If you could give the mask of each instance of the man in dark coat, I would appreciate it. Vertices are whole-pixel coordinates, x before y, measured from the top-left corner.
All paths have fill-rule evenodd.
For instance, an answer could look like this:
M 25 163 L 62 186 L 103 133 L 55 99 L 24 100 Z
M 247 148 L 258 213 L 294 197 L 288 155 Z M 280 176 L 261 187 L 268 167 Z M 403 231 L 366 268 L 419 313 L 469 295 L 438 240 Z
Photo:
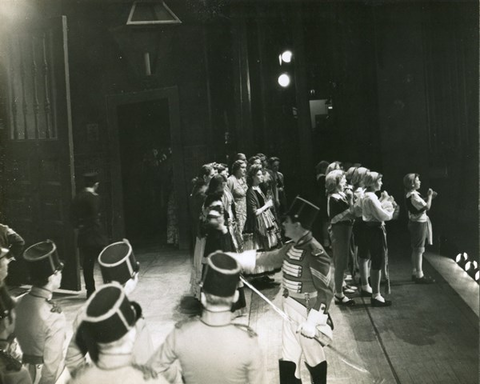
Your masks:
M 108 244 L 103 228 L 100 221 L 100 215 L 101 199 L 97 192 L 99 186 L 98 173 L 88 173 L 84 175 L 85 188 L 78 193 L 75 197 L 72 204 L 72 214 L 75 227 L 78 228 L 78 234 L 77 241 L 80 252 L 80 256 L 83 260 L 83 272 L 87 293 L 87 299 L 91 296 L 95 290 L 95 282 L 93 274 L 94 266 L 95 261 L 104 247 Z

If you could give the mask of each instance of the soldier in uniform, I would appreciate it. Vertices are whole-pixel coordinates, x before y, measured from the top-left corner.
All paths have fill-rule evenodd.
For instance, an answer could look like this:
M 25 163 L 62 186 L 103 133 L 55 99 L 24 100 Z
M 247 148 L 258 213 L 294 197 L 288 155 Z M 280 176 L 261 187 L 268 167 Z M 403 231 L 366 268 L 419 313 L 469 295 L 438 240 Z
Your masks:
M 300 364 L 303 355 L 312 379 L 312 384 L 324 384 L 327 380 L 327 364 L 322 345 L 326 345 L 331 341 L 333 325 L 328 312 L 333 296 L 333 288 L 334 284 L 331 269 L 331 259 L 317 240 L 312 237 L 311 229 L 319 208 L 301 197 L 296 197 L 283 223 L 285 231 L 285 236 L 292 240 L 284 245 L 281 249 L 265 252 L 257 252 L 256 256 L 248 252 L 235 256 L 245 269 L 255 272 L 262 270 L 271 270 L 282 267 L 284 292 L 283 309 L 292 321 L 284 321 L 282 337 L 282 358 L 279 363 L 280 377 L 280 384 L 294 384 L 301 383 L 300 376 Z M 322 339 L 322 344 L 317 340 Z
M 4 285 L 0 284 L 0 383 L 5 384 L 31 384 L 32 382 L 27 369 L 21 364 L 21 357 L 17 353 L 16 342 L 14 337 L 15 319 L 15 300 L 9 295 L 8 291 Z M 4 257 L 9 250 L 1 248 L 0 253 L 0 258 Z
M 7 257 L 9 258 L 16 258 L 20 256 L 23 250 L 25 243 L 24 239 L 17 233 L 12 229 L 4 224 L 0 224 L 0 246 L 9 250 Z
M 64 345 L 66 333 L 66 319 L 60 308 L 51 300 L 53 292 L 60 287 L 62 276 L 63 263 L 59 260 L 55 245 L 50 239 L 31 246 L 25 250 L 24 257 L 28 266 L 32 287 L 28 294 L 20 299 L 17 308 L 17 317 L 15 329 L 15 333 L 23 353 L 22 362 L 26 364 L 34 383 L 47 384 L 63 382 L 68 376 L 68 371 L 64 369 Z
M 237 285 L 239 281 L 240 267 L 234 258 L 221 252 L 216 252 L 208 257 L 202 285 L 201 300 L 204 307 L 201 317 L 195 317 L 187 321 L 178 323 L 162 345 L 151 358 L 150 363 L 153 369 L 160 373 L 164 373 L 177 359 L 180 363 L 183 374 L 183 379 L 186 384 L 264 384 L 263 373 L 263 359 L 257 341 L 257 335 L 248 327 L 232 323 L 231 305 L 238 299 Z M 172 382 L 169 376 L 165 374 L 166 378 Z
M 6 274 L 7 268 L 7 264 L 13 261 L 14 263 L 20 257 L 24 248 L 25 242 L 23 238 L 11 228 L 3 224 L 0 224 L 0 247 L 4 248 L 8 251 L 3 260 L 0 260 L 0 267 Z M 10 277 L 6 280 L 10 280 L 10 284 L 14 282 L 18 282 L 18 280 L 22 280 L 22 272 L 23 268 L 19 266 L 13 270 L 13 276 L 10 272 Z M 0 273 L 0 282 L 6 278 L 6 275 L 2 277 L 2 273 Z
M 73 384 L 89 384 L 94 383 L 117 384 L 135 384 L 140 383 L 163 384 L 168 383 L 165 379 L 146 366 L 133 363 L 132 352 L 137 330 L 135 324 L 141 316 L 141 308 L 139 304 L 129 301 L 122 286 L 116 282 L 101 286 L 88 300 L 86 309 L 83 315 L 81 325 L 84 329 L 84 334 L 87 340 L 88 351 L 96 365 L 83 365 L 74 374 L 74 378 L 68 383 Z
M 72 204 L 72 213 L 74 224 L 78 231 L 77 243 L 80 251 L 80 255 L 83 260 L 83 272 L 87 293 L 87 299 L 95 290 L 95 282 L 93 273 L 95 261 L 104 247 L 108 244 L 103 228 L 100 221 L 100 212 L 101 202 L 100 197 L 97 192 L 99 186 L 98 173 L 88 173 L 84 175 L 85 188 L 78 193 L 75 197 Z
M 123 286 L 126 294 L 129 295 L 136 287 L 138 280 L 139 264 L 136 259 L 131 244 L 125 239 L 122 241 L 113 243 L 103 249 L 98 258 L 99 263 L 103 278 L 105 283 L 117 282 Z M 87 346 L 86 341 L 83 336 L 84 330 L 84 326 L 79 327 L 82 314 L 81 310 L 79 315 L 74 322 L 74 329 L 78 329 L 72 338 L 67 349 L 66 364 L 71 372 L 86 363 Z M 148 360 L 154 351 L 151 336 L 144 319 L 141 315 L 135 324 L 136 332 L 136 337 L 132 352 L 133 362 L 139 364 L 145 364 Z

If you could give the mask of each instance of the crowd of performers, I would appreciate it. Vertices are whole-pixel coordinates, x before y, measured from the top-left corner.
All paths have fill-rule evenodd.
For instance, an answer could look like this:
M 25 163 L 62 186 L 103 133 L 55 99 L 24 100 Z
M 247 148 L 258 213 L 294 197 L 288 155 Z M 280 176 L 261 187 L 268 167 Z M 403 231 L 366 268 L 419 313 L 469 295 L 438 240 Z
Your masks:
M 73 325 L 74 335 L 67 340 L 67 321 L 62 309 L 52 300 L 53 292 L 60 287 L 63 265 L 54 242 L 46 239 L 23 250 L 25 242 L 20 235 L 6 225 L 0 226 L 0 383 L 188 383 L 241 383 L 266 384 L 264 361 L 255 331 L 247 326 L 236 324 L 234 319 L 245 308 L 244 284 L 255 290 L 249 282 L 266 273 L 282 270 L 283 304 L 282 350 L 279 368 L 280 384 L 301 383 L 300 368 L 303 360 L 314 384 L 327 383 L 327 364 L 323 348 L 332 341 L 334 325 L 329 310 L 332 303 L 343 306 L 355 305 L 354 299 L 346 295 L 355 288 L 345 284 L 345 273 L 351 268 L 360 270 L 360 295 L 371 297 L 371 306 L 383 308 L 392 304 L 379 293 L 381 276 L 385 271 L 388 250 L 384 223 L 395 218 L 400 210 L 394 198 L 384 191 L 377 195 L 382 186 L 382 174 L 356 165 L 344 171 L 339 162 L 318 164 L 317 179 L 322 191 L 318 201 L 313 203 L 297 196 L 288 208 L 283 177 L 279 170 L 280 160 L 259 155 L 248 159 L 239 153 L 231 168 L 231 176 L 225 164 L 204 164 L 192 192 L 191 214 L 196 226 L 194 265 L 192 271 L 191 292 L 201 305 L 201 313 L 177 324 L 158 349 L 154 350 L 148 326 L 142 314 L 141 304 L 130 300 L 128 296 L 137 286 L 140 266 L 127 239 L 101 248 L 95 258 L 99 262 L 104 284 L 97 288 L 86 279 L 88 298 L 76 315 Z M 431 242 L 431 225 L 427 215 L 435 193 L 430 188 L 425 199 L 419 193 L 421 182 L 418 174 L 411 173 L 404 176 L 405 206 L 408 211 L 412 253 L 412 279 L 420 285 L 434 282 L 422 272 L 422 257 L 426 242 Z M 22 257 L 28 269 L 32 288 L 19 299 L 12 297 L 5 281 L 10 262 Z M 312 237 L 317 215 L 323 228 L 321 242 Z M 91 214 L 98 208 L 98 200 L 86 198 L 82 202 L 94 201 L 94 206 L 86 210 Z M 83 220 L 81 230 L 91 221 Z M 86 192 L 96 192 L 91 185 Z

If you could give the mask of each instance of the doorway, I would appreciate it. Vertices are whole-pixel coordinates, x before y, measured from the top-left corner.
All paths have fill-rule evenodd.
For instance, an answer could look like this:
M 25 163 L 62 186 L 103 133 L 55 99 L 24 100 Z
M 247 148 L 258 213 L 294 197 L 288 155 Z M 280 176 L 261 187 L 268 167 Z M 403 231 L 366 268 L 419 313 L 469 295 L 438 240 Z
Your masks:
M 158 89 L 111 95 L 107 96 L 108 125 L 111 162 L 110 173 L 111 219 L 109 223 L 113 240 L 128 238 L 134 247 L 153 248 L 164 247 L 168 245 L 177 247 L 182 250 L 187 250 L 189 245 L 188 228 L 188 212 L 180 207 L 187 207 L 188 197 L 184 174 L 184 158 L 177 86 Z
M 153 245 L 167 245 L 178 246 L 178 221 L 176 217 L 176 208 L 173 184 L 173 170 L 168 99 L 159 99 L 122 105 L 117 107 L 123 197 L 123 206 L 125 221 L 125 234 L 128 239 L 142 246 Z

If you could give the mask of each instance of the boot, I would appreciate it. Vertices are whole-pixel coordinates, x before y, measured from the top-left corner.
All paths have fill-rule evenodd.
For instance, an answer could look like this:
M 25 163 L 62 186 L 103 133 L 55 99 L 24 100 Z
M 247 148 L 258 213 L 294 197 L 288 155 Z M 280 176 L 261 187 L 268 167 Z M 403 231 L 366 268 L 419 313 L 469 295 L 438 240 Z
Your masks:
M 312 367 L 307 364 L 306 365 L 310 373 L 312 381 L 310 382 L 313 384 L 326 384 L 327 382 L 327 363 L 328 362 L 324 361 L 323 362 L 319 364 L 314 367 Z
M 288 361 L 279 360 L 279 366 L 280 384 L 302 384 L 301 379 L 296 378 L 295 375 L 296 365 L 294 362 Z

